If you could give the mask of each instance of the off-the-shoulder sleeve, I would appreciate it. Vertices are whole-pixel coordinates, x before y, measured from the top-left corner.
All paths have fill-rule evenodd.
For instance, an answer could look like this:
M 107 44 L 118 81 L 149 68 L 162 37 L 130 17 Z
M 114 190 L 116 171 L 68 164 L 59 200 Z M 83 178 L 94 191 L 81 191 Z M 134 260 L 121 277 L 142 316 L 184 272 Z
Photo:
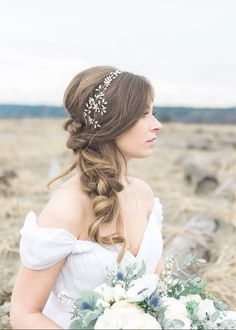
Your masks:
M 37 218 L 36 214 L 31 210 L 27 215 L 23 226 L 19 231 L 21 236 L 20 245 L 20 255 L 22 263 L 27 267 L 31 269 L 37 270 L 47 268 L 53 265 L 57 262 L 71 254 L 77 253 L 84 252 L 90 249 L 90 246 L 82 243 L 89 243 L 87 242 L 78 241 L 72 234 L 65 230 L 61 228 L 49 228 L 39 227 L 37 223 Z
M 160 230 L 162 229 L 163 221 L 164 220 L 163 215 L 163 207 L 158 197 L 156 196 L 154 200 L 154 205 L 153 209 L 154 215 L 155 218 L 157 223 L 158 223 Z

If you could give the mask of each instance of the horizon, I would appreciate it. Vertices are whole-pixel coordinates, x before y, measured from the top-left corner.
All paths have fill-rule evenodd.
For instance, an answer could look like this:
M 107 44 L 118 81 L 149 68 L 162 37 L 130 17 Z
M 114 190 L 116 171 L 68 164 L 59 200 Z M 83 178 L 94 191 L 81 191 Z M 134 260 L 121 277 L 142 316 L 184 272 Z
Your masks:
M 236 111 L 236 104 L 235 106 L 223 107 L 203 106 L 201 108 L 201 106 L 175 105 L 158 105 L 154 104 L 154 107 L 165 108 L 181 108 L 200 109 L 213 109 L 217 110 L 230 109 L 235 109 Z M 0 107 L 5 106 L 27 107 L 46 107 L 59 108 L 63 108 L 66 110 L 63 105 L 42 104 L 30 104 L 6 103 L 0 103 Z

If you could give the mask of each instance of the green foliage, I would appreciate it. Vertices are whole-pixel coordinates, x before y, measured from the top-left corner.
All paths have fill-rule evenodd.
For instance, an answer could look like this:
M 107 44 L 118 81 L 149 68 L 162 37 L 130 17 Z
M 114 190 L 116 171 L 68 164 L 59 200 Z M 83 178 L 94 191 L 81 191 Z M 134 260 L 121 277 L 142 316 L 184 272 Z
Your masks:
M 73 320 L 71 324 L 74 324 L 74 329 L 86 329 L 92 326 L 93 322 L 95 324 L 94 320 L 96 321 L 97 317 L 102 314 L 104 309 L 100 306 L 97 309 L 96 305 L 97 301 L 101 296 L 97 292 L 90 290 L 81 293 L 81 297 L 77 299 L 75 303 L 74 302 L 74 306 L 72 314 L 72 318 Z M 82 307 L 84 302 L 90 307 L 86 309 Z
M 195 259 L 194 256 L 195 255 L 189 254 L 187 255 L 186 256 L 184 260 L 183 267 L 181 268 L 186 268 L 192 265 L 197 264 L 195 265 L 201 264 L 205 264 L 206 262 L 206 260 L 204 259 Z
M 211 315 L 210 320 L 211 322 L 215 322 L 218 318 L 220 315 L 220 313 L 221 312 L 217 311 L 215 312 Z
M 166 319 L 164 322 L 164 329 L 182 329 L 184 326 L 185 325 L 183 321 L 176 319 L 172 320 Z
M 187 303 L 186 307 L 189 314 L 189 315 L 193 315 L 197 312 L 199 304 L 195 301 L 191 301 Z
M 90 311 L 92 312 L 87 313 L 82 322 L 82 324 L 85 329 L 90 328 L 90 329 L 95 327 L 94 326 L 98 317 L 99 317 L 98 313 L 94 311 Z
M 236 328 L 236 320 L 224 320 L 220 325 L 219 323 L 218 329 L 233 329 L 235 330 Z
M 144 300 L 142 301 L 137 303 L 137 305 L 141 307 L 144 311 L 145 313 L 149 312 L 147 311 L 150 310 L 150 306 L 148 304 L 146 300 Z
M 226 304 L 215 298 L 214 300 L 214 304 L 215 308 L 221 311 L 225 311 L 229 309 L 229 306 Z
M 105 281 L 106 284 L 113 287 L 119 284 L 126 289 L 127 289 L 132 281 L 143 276 L 145 274 L 146 266 L 144 260 L 142 260 L 142 264 L 140 269 L 139 270 L 135 272 L 135 268 L 136 269 L 138 265 L 137 262 L 133 262 L 135 263 L 129 265 L 125 267 L 126 272 L 123 280 L 118 279 L 117 277 L 117 273 L 119 272 L 124 274 L 124 272 L 120 265 L 118 267 L 117 272 L 107 270 Z
M 81 298 L 79 300 L 80 305 L 83 301 L 85 301 L 91 306 L 91 310 L 93 310 L 97 309 L 96 307 L 96 303 L 98 299 L 99 298 L 101 297 L 99 293 L 96 292 L 91 290 L 86 291 L 81 293 Z
M 187 302 L 186 307 L 188 313 L 188 317 L 191 323 L 191 329 L 203 330 L 206 329 L 235 329 L 236 321 L 229 320 L 223 321 L 220 317 L 224 311 L 228 309 L 228 306 L 211 295 L 205 293 L 206 282 L 201 277 L 188 271 L 191 266 L 191 270 L 197 266 L 205 264 L 206 260 L 195 258 L 192 254 L 188 254 L 185 258 L 181 268 L 175 258 L 170 258 L 165 271 L 160 274 L 155 293 L 161 301 L 162 297 L 172 297 L 179 300 L 181 296 L 200 295 L 203 299 L 207 297 L 213 301 L 216 310 L 210 317 L 206 317 L 203 321 L 198 319 L 198 315 L 199 303 L 194 300 Z M 94 291 L 87 291 L 82 293 L 80 298 L 76 300 L 70 329 L 93 329 L 98 317 L 103 314 L 104 308 L 101 303 L 97 307 L 97 300 L 102 296 Z M 132 281 L 142 277 L 145 273 L 146 268 L 144 260 L 141 266 L 137 271 L 138 264 L 136 262 L 127 266 L 122 270 L 119 264 L 117 271 L 106 271 L 106 285 L 113 287 L 119 284 L 126 290 L 130 287 Z M 156 318 L 160 323 L 163 329 L 181 329 L 186 326 L 183 321 L 178 319 L 165 319 L 165 312 L 167 308 L 164 304 L 157 305 L 157 308 L 154 309 L 150 302 L 151 296 L 140 302 L 133 302 L 133 304 L 138 305 L 144 312 Z M 175 262 L 176 268 L 175 273 L 171 270 Z
M 137 274 L 136 273 L 135 279 L 141 277 L 145 274 L 146 268 L 146 266 L 144 260 L 142 260 L 142 265 L 140 269 Z
M 74 319 L 70 324 L 69 329 L 73 330 L 74 329 L 94 329 L 95 323 L 96 323 L 97 315 L 95 319 L 94 315 L 90 315 L 90 313 L 86 315 L 84 319 Z M 92 311 L 91 314 L 93 313 Z
M 84 329 L 82 324 L 82 320 L 80 319 L 73 319 L 71 323 L 70 324 L 69 329 Z
M 229 306 L 221 301 L 215 297 L 210 293 L 208 293 L 207 296 L 207 298 L 213 300 L 214 306 L 217 309 L 221 311 L 225 311 L 229 309 Z
M 176 271 L 171 274 L 173 280 L 169 286 L 168 295 L 177 299 L 182 295 L 185 296 L 194 294 L 198 294 L 203 297 L 205 294 L 204 290 L 207 283 L 201 278 L 195 274 L 187 273 L 188 268 L 194 265 L 201 265 L 207 262 L 203 259 L 196 259 L 192 254 L 188 254 L 185 258 L 182 266 L 180 267 L 176 259 L 175 260 L 176 267 Z M 186 279 L 182 279 L 179 274 L 181 274 Z
M 205 295 L 204 294 L 204 291 L 206 283 L 203 279 L 201 279 L 198 277 L 193 277 L 184 282 L 184 289 L 181 293 L 181 295 L 187 296 L 188 295 L 198 294 L 201 296 Z

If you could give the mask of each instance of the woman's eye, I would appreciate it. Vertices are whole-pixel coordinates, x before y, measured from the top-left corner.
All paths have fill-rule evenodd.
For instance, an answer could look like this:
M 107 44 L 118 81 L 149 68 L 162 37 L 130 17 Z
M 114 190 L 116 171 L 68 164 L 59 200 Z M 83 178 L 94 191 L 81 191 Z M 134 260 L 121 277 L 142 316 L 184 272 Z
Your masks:
M 157 113 L 156 112 L 152 112 L 152 115 L 155 116 L 156 116 Z M 150 113 L 151 112 L 145 112 L 144 115 L 146 115 Z

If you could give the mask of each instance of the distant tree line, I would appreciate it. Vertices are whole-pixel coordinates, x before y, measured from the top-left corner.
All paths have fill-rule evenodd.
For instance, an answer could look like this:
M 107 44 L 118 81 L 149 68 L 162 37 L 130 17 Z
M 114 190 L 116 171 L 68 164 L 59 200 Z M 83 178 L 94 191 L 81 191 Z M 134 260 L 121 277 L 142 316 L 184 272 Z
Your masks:
M 156 106 L 154 108 L 157 117 L 160 121 L 167 122 L 199 123 L 220 124 L 236 124 L 236 107 L 226 108 L 205 108 L 183 107 L 161 107 Z M 0 118 L 14 118 L 37 117 L 67 117 L 68 113 L 63 107 L 49 106 L 39 105 L 35 106 L 25 105 L 20 105 L 2 104 L 0 107 Z

